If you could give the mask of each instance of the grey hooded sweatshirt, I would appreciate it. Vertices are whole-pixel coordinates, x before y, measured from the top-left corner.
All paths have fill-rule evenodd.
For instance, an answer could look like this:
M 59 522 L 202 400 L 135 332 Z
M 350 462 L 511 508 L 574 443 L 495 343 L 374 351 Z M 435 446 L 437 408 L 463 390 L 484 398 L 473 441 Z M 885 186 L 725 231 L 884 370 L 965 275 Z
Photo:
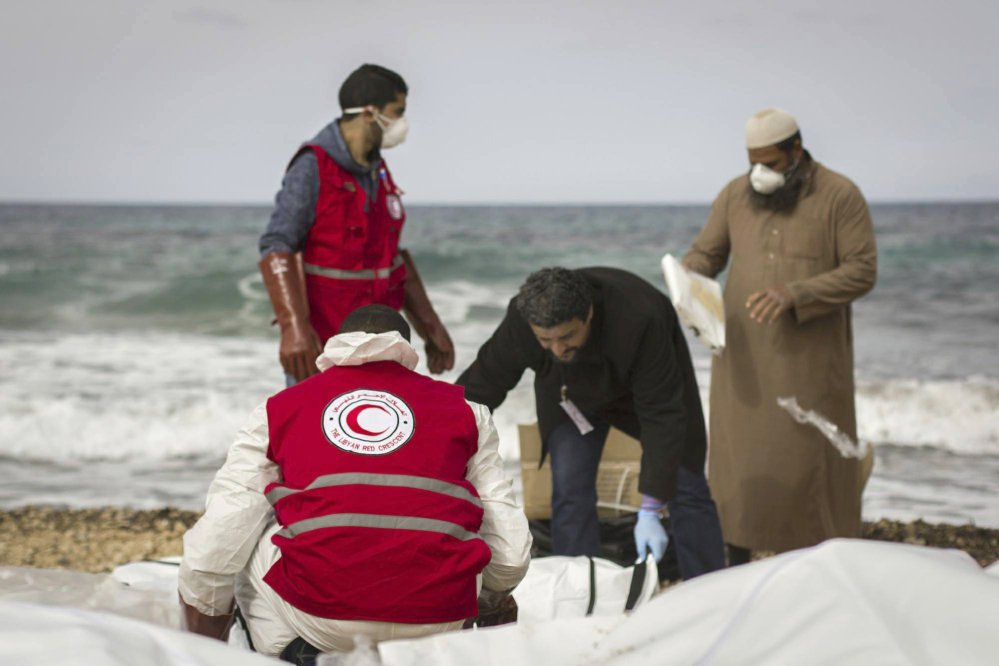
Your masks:
M 317 160 L 312 151 L 304 151 L 297 156 L 287 170 L 275 199 L 276 205 L 265 230 L 259 241 L 259 250 L 262 257 L 273 252 L 297 252 L 303 250 L 308 233 L 315 221 L 315 208 L 320 188 Z M 376 197 L 379 180 L 378 173 L 382 161 L 377 148 L 372 156 L 370 167 L 365 167 L 357 163 L 351 155 L 344 139 L 337 119 L 326 126 L 307 144 L 317 144 L 340 166 L 355 176 L 366 194 L 365 211 L 369 202 Z

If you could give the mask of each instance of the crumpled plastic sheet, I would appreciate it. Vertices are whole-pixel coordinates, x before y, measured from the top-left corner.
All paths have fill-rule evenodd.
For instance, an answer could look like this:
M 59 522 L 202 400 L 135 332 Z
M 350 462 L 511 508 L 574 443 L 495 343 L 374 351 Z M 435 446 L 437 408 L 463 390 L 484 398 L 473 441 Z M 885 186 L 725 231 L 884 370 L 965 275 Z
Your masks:
M 804 410 L 798 403 L 796 397 L 777 398 L 777 404 L 789 413 L 799 423 L 816 427 L 836 448 L 844 458 L 854 458 L 861 459 L 867 456 L 870 449 L 870 444 L 862 439 L 855 443 L 833 423 L 820 414 L 812 410 Z
M 21 567 L 1 567 L 0 572 L 0 600 L 21 602 L 107 612 L 175 629 L 180 628 L 180 615 L 175 589 L 166 591 L 155 587 L 124 582 L 109 574 L 94 574 L 75 571 Z

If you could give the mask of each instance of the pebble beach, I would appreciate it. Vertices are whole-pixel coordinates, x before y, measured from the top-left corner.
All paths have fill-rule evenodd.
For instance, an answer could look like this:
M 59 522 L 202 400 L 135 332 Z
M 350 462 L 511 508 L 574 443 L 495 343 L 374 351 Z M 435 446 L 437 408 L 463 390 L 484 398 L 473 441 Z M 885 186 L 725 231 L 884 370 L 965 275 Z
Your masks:
M 91 509 L 68 509 L 29 506 L 0 512 L 0 566 L 13 566 L 66 569 L 95 573 L 107 572 L 128 562 L 181 555 L 183 534 L 200 516 L 199 512 L 171 508 L 144 510 L 115 507 Z M 984 567 L 999 560 L 999 530 L 967 525 L 930 524 L 920 520 L 909 522 L 880 520 L 864 524 L 863 537 L 867 539 L 905 543 L 941 548 L 958 548 L 968 553 Z

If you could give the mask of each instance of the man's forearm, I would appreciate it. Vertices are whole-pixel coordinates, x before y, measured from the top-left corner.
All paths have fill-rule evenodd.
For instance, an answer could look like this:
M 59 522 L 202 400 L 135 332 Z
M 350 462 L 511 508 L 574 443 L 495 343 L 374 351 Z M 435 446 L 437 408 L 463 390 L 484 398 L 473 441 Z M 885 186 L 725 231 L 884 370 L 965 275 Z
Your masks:
M 681 263 L 683 267 L 692 272 L 711 278 L 715 278 L 724 268 L 728 260 L 727 254 L 721 255 L 711 255 L 693 248 L 683 257 Z
M 306 238 L 315 220 L 315 207 L 319 191 L 318 174 L 315 158 L 311 153 L 303 153 L 290 167 L 282 182 L 282 187 L 276 197 L 275 206 L 266 229 L 260 238 L 258 248 L 262 257 L 274 252 L 300 252 L 304 247 Z
M 706 224 L 695 240 L 690 249 L 681 260 L 682 265 L 689 270 L 708 277 L 713 278 L 724 269 L 728 261 L 731 248 L 731 243 L 728 232 L 727 215 L 727 197 L 724 191 L 714 202 Z
M 870 256 L 843 265 L 833 270 L 804 280 L 788 283 L 786 287 L 793 300 L 796 319 L 800 324 L 834 311 L 851 303 L 869 292 L 874 286 L 876 278 L 876 257 Z

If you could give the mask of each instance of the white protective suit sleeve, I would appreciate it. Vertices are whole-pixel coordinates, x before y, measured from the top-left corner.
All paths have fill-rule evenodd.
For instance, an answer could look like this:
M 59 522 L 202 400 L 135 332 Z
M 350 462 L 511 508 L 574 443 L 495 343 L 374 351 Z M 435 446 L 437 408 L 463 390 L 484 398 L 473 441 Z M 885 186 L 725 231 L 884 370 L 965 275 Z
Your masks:
M 524 510 L 515 501 L 512 482 L 506 474 L 499 452 L 499 437 L 488 408 L 483 405 L 467 401 L 474 413 L 478 430 L 478 450 L 468 463 L 466 478 L 474 486 L 482 501 L 484 512 L 480 535 L 492 551 L 492 559 L 482 573 L 484 588 L 495 591 L 505 591 L 514 588 L 525 576 L 529 565 L 532 540 Z
M 267 456 L 269 441 L 266 407 L 266 401 L 255 409 L 229 449 L 226 461 L 214 478 L 208 491 L 205 513 L 184 536 L 183 556 L 179 574 L 179 591 L 184 601 L 206 615 L 214 616 L 232 612 L 236 574 L 243 570 L 274 512 L 262 492 L 268 484 L 278 480 L 279 468 Z

